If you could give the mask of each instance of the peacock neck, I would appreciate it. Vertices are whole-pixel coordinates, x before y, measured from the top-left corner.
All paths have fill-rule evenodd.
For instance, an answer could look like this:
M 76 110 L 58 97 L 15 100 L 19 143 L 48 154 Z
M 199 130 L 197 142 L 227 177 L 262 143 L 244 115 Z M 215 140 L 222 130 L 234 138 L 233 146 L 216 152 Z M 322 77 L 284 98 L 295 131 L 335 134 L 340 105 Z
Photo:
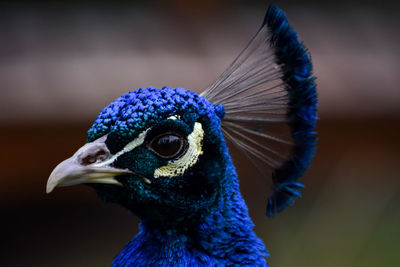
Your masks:
M 224 259 L 223 265 L 231 265 L 267 266 L 265 258 L 269 256 L 263 243 L 256 235 L 253 230 L 254 225 L 248 213 L 248 209 L 240 192 L 239 183 L 235 169 L 231 159 L 226 148 L 226 171 L 224 176 L 221 180 L 222 188 L 220 199 L 212 212 L 204 218 L 198 229 L 198 233 L 201 238 L 201 246 L 211 255 L 219 259 Z
M 114 260 L 113 265 L 118 266 L 132 265 L 137 266 L 151 266 L 155 265 L 170 266 L 223 266 L 236 265 L 267 266 L 265 259 L 268 255 L 263 243 L 255 234 L 253 230 L 254 225 L 249 216 L 247 207 L 240 193 L 236 171 L 228 154 L 225 174 L 221 181 L 222 185 L 220 195 L 216 204 L 211 211 L 188 229 L 167 229 L 142 221 L 140 225 L 140 231 L 133 240 L 128 243 L 123 250 Z

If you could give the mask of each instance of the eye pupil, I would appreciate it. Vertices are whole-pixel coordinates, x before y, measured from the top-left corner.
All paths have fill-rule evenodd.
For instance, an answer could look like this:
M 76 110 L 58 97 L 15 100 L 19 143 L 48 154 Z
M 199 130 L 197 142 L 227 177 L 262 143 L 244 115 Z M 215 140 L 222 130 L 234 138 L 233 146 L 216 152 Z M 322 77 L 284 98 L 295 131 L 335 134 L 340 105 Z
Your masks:
M 157 136 L 153 139 L 150 145 L 151 149 L 157 154 L 162 157 L 167 158 L 174 158 L 180 156 L 184 151 L 184 145 L 186 140 L 180 136 L 169 133 Z
M 157 142 L 156 146 L 158 151 L 160 151 L 160 154 L 167 155 L 175 154 L 179 149 L 180 147 L 180 141 L 179 137 L 171 135 L 166 135 L 168 136 L 163 136 L 158 139 Z

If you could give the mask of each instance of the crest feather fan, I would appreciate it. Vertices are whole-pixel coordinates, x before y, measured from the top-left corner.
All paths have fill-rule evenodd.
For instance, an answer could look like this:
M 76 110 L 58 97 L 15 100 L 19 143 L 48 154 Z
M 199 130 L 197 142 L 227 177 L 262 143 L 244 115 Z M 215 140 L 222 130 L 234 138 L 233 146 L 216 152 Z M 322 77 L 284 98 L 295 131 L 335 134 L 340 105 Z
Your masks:
M 311 161 L 315 148 L 316 139 L 314 130 L 317 117 L 316 111 L 317 98 L 310 56 L 303 44 L 298 40 L 296 32 L 291 28 L 283 12 L 275 6 L 271 6 L 268 10 L 262 26 L 247 46 L 221 76 L 208 88 L 201 94 L 220 109 L 223 115 L 222 128 L 225 138 L 231 141 L 255 166 L 262 176 L 269 177 L 272 173 L 273 195 L 268 199 L 267 215 L 272 216 L 294 202 L 296 198 L 301 196 L 298 190 L 304 186 L 296 181 L 301 177 Z

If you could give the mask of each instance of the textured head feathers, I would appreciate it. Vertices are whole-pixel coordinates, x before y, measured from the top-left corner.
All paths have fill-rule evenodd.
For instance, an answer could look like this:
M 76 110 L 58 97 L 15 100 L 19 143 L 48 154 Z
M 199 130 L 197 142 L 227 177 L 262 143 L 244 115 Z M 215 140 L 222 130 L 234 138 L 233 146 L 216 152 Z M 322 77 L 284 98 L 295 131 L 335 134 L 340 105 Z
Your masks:
M 91 128 L 89 129 L 87 141 L 90 142 L 107 133 L 109 134 L 108 141 L 111 146 L 110 148 L 113 152 L 121 150 L 124 145 L 149 127 L 154 125 L 162 120 L 175 115 L 183 116 L 189 121 L 191 116 L 196 116 L 202 120 L 213 121 L 218 118 L 214 111 L 214 106 L 206 99 L 195 93 L 182 88 L 175 88 L 165 87 L 161 89 L 148 87 L 132 91 L 122 96 L 103 109 Z

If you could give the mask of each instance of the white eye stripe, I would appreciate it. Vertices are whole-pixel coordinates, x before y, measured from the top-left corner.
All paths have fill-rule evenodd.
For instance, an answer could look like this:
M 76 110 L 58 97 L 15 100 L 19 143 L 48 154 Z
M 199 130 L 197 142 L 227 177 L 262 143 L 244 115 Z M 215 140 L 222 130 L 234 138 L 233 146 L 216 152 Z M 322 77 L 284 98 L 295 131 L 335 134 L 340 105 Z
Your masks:
M 201 123 L 196 122 L 193 129 L 192 133 L 187 136 L 189 145 L 188 149 L 184 155 L 178 159 L 169 161 L 167 165 L 162 166 L 158 168 L 154 172 L 154 178 L 165 177 L 182 176 L 187 169 L 192 166 L 197 162 L 199 156 L 203 153 L 202 148 L 202 143 L 204 132 Z M 100 167 L 104 167 L 110 165 L 118 159 L 122 155 L 126 153 L 131 151 L 140 146 L 144 143 L 147 134 L 151 128 L 148 129 L 140 133 L 138 137 L 132 141 L 127 144 L 122 150 L 113 155 L 108 159 L 102 162 L 96 163 L 92 166 Z M 172 116 L 167 119 L 180 120 L 176 116 Z
M 112 164 L 118 157 L 126 153 L 131 151 L 137 147 L 138 147 L 143 144 L 146 137 L 147 133 L 151 128 L 150 128 L 146 130 L 142 132 L 141 132 L 137 138 L 130 142 L 120 151 L 105 161 L 95 164 L 94 165 L 94 166 L 99 167 L 104 167 L 104 166 Z
M 93 164 L 93 166 L 99 167 L 103 167 L 107 165 L 111 164 L 120 156 L 126 153 L 131 151 L 137 147 L 141 146 L 144 142 L 145 139 L 148 132 L 148 131 L 153 128 L 151 127 L 146 130 L 140 133 L 138 137 L 132 141 L 127 144 L 123 149 L 105 161 Z M 174 115 L 167 118 L 168 119 L 177 120 L 181 119 L 179 115 Z
M 180 120 L 180 116 L 178 115 L 174 115 L 169 117 L 166 119 L 176 120 Z
M 201 123 L 196 122 L 193 129 L 192 133 L 188 137 L 188 141 L 189 145 L 188 149 L 184 155 L 178 159 L 169 161 L 167 165 L 162 166 L 156 169 L 154 173 L 154 178 L 165 177 L 182 176 L 187 169 L 192 166 L 197 162 L 198 158 L 202 153 L 202 142 L 204 134 Z

